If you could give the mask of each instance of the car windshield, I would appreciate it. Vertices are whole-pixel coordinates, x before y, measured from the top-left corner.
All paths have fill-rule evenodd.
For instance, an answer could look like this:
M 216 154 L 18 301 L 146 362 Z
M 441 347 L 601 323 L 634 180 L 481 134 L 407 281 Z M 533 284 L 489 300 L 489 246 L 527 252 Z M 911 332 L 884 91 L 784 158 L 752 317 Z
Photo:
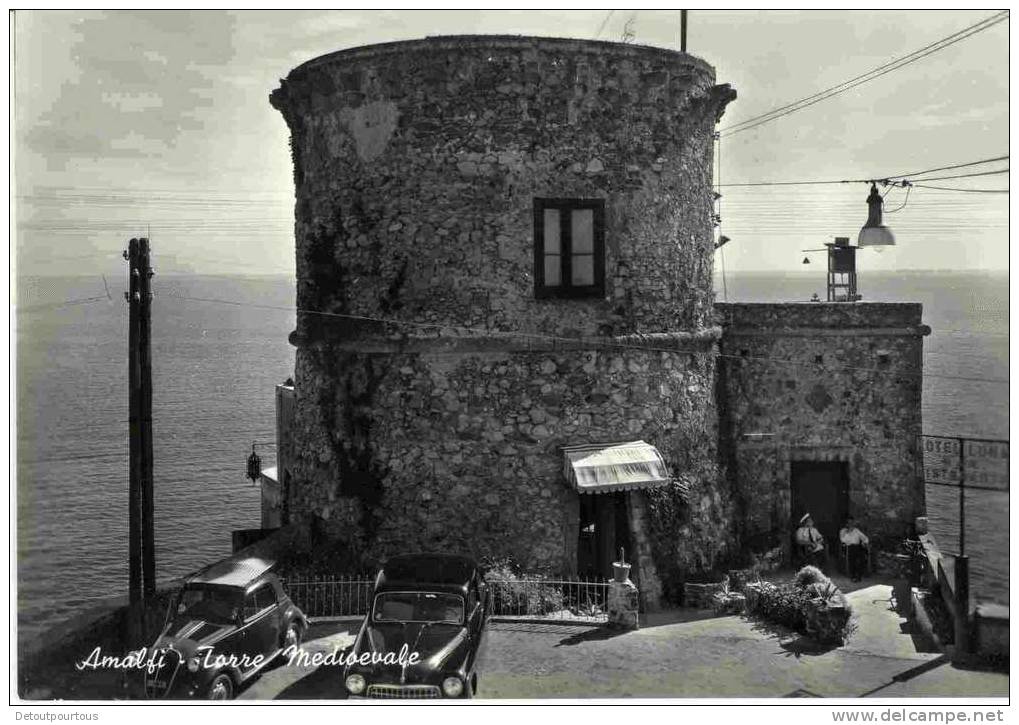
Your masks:
M 234 590 L 221 588 L 187 587 L 181 592 L 178 600 L 175 614 L 176 618 L 200 619 L 212 622 L 231 623 L 235 621 L 242 602 L 242 592 Z
M 373 616 L 376 622 L 392 621 L 405 622 L 438 622 L 463 624 L 464 606 L 463 598 L 454 594 L 419 592 L 386 592 L 376 596 Z

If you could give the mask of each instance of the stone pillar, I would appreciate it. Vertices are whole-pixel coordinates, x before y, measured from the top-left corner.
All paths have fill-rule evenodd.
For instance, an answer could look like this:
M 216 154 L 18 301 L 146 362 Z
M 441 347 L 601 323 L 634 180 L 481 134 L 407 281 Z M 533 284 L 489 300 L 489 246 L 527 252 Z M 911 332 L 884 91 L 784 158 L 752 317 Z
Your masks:
M 613 628 L 624 629 L 639 629 L 639 616 L 638 611 L 639 605 L 638 588 L 628 579 L 624 582 L 611 581 L 609 586 L 608 599 L 608 625 Z
M 655 611 L 660 605 L 661 585 L 653 559 L 651 542 L 647 529 L 647 515 L 646 502 L 643 492 L 639 490 L 632 490 L 627 495 L 627 513 L 634 550 L 635 561 L 646 611 Z

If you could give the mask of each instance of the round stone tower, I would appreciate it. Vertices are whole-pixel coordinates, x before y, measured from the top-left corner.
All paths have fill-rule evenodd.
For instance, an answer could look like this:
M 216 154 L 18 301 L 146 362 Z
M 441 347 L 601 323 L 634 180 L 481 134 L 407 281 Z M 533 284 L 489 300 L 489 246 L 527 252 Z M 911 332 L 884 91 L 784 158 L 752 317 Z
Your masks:
M 325 530 L 355 558 L 374 560 L 402 550 L 455 550 L 565 574 L 602 566 L 605 552 L 627 543 L 648 586 L 678 567 L 705 566 L 723 549 L 732 508 L 717 467 L 714 379 L 718 332 L 712 325 L 712 133 L 734 90 L 714 84 L 713 68 L 691 55 L 655 48 L 597 41 L 497 36 L 431 38 L 345 50 L 309 61 L 292 71 L 270 98 L 290 127 L 296 190 L 297 352 L 293 512 L 325 520 Z M 586 491 L 571 471 L 566 447 L 637 442 L 656 447 L 672 481 Z

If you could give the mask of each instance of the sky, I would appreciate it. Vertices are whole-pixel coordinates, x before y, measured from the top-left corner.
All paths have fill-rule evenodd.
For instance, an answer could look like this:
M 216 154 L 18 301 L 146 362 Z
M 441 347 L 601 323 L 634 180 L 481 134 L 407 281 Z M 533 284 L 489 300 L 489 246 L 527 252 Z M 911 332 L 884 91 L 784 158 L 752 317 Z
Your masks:
M 149 235 L 158 273 L 294 274 L 293 187 L 287 128 L 267 98 L 291 69 L 304 61 L 335 50 L 375 43 L 450 34 L 520 34 L 616 40 L 679 49 L 679 11 L 544 11 L 18 11 L 14 18 L 14 135 L 16 254 L 17 275 L 124 275 L 120 253 L 129 237 Z M 721 141 L 720 183 L 857 179 L 898 175 L 1008 154 L 1008 21 L 856 88 Z M 720 123 L 722 129 L 848 80 L 989 17 L 994 11 L 689 11 L 688 51 L 715 66 L 719 83 L 730 83 L 739 93 Z M 728 272 L 802 269 L 803 249 L 820 247 L 837 235 L 855 238 L 867 214 L 865 184 L 722 188 L 721 232 L 732 239 L 721 251 Z M 869 270 L 1008 269 L 1008 195 L 914 189 L 889 191 L 885 216 L 899 243 L 879 254 L 866 249 L 858 265 Z M 1008 174 L 936 182 L 953 188 L 1008 189 Z M 1006 162 L 944 174 L 1007 168 Z

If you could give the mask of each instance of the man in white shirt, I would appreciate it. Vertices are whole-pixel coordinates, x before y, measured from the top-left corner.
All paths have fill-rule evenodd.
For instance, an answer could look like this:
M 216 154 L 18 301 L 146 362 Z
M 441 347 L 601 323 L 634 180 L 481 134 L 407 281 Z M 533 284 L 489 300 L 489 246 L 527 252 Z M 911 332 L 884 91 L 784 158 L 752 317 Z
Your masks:
M 795 534 L 795 539 L 802 557 L 809 563 L 821 568 L 825 565 L 826 556 L 824 539 L 820 532 L 814 527 L 814 522 L 808 512 L 800 519 L 800 525 Z
M 850 578 L 855 582 L 861 580 L 864 571 L 868 553 L 869 539 L 857 526 L 854 517 L 848 516 L 844 527 L 840 531 L 839 536 L 841 543 L 847 547 L 848 571 Z

